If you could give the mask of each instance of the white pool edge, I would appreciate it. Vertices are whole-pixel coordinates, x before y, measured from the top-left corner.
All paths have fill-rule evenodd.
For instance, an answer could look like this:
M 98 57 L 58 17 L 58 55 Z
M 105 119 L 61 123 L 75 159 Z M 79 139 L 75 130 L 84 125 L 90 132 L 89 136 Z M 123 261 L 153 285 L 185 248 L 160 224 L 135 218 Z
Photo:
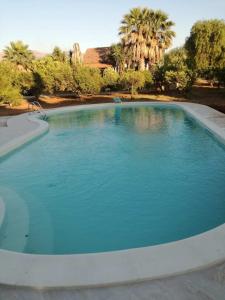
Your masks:
M 0 284 L 41 288 L 77 287 L 78 288 L 104 286 L 155 279 L 184 273 L 203 268 L 225 261 L 225 224 L 199 235 L 171 243 L 141 248 L 119 251 L 90 254 L 60 255 L 37 255 L 18 253 L 4 250 L 0 250 Z M 225 115 L 204 105 L 188 103 L 181 103 L 173 102 L 171 103 L 163 103 L 163 105 L 174 104 L 179 106 L 207 127 L 212 132 L 225 144 Z M 17 117 L 16 127 L 26 122 L 28 118 L 30 122 L 36 122 L 37 126 L 25 135 L 18 136 L 4 145 L 0 145 L 0 157 L 17 148 L 31 139 L 47 131 L 49 127 L 47 123 L 27 114 Z M 47 111 L 49 115 L 64 112 L 83 109 L 103 108 L 113 106 L 113 104 L 98 104 L 94 105 L 90 105 L 61 108 Z M 121 105 L 154 105 L 159 103 L 151 102 L 125 103 Z M 3 220 L 5 213 L 1 214 L 1 202 L 0 200 L 0 220 Z M 9 127 L 15 125 L 13 118 L 8 124 Z
M 7 122 L 8 126 L 3 128 L 1 128 L 1 134 L 4 134 L 4 130 L 6 135 L 8 134 L 8 131 L 12 131 L 14 128 L 18 130 L 20 131 L 12 138 L 9 138 L 8 141 L 3 144 L 0 144 L 0 158 L 25 144 L 30 141 L 36 137 L 38 137 L 44 133 L 48 131 L 49 126 L 48 123 L 36 117 L 39 117 L 39 115 L 31 115 L 28 113 L 9 118 Z M 29 126 L 29 122 L 30 123 L 36 124 L 36 125 L 35 129 L 32 129 L 22 134 L 20 129 L 24 126 Z

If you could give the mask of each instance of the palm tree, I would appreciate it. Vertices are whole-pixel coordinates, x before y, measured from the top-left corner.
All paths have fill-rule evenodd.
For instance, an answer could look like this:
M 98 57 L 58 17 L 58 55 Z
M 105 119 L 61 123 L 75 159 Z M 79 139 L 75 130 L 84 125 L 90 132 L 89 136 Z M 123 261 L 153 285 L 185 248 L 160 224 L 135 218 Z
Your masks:
M 62 62 L 66 62 L 67 60 L 67 56 L 65 52 L 61 50 L 57 45 L 56 47 L 54 47 L 53 51 L 51 57 L 52 55 L 52 58 L 56 61 Z
M 117 71 L 120 73 L 122 73 L 124 70 L 126 63 L 126 57 L 127 57 L 124 51 L 124 49 L 121 43 L 117 43 L 119 44 L 113 44 L 111 47 L 110 52 L 110 56 L 109 58 L 112 64 L 116 70 Z
M 175 37 L 175 32 L 171 30 L 171 27 L 175 25 L 172 21 L 168 20 L 168 15 L 162 11 L 160 10 L 156 10 L 158 11 L 151 11 L 149 15 L 149 28 L 151 28 L 148 37 L 148 42 L 150 51 L 149 52 L 147 56 L 149 66 L 159 63 L 163 58 L 166 49 L 167 49 L 171 46 L 173 37 Z
M 18 41 L 14 42 L 10 42 L 10 46 L 9 47 L 8 45 L 4 51 L 4 59 L 8 60 L 15 64 L 20 68 L 27 70 L 30 69 L 34 56 L 31 50 L 28 49 L 28 45 L 25 44 L 21 41 Z
M 132 54 L 132 60 L 131 65 L 133 68 L 138 67 L 139 70 L 144 70 L 147 62 L 149 66 L 160 62 L 166 49 L 171 45 L 172 39 L 176 34 L 170 29 L 174 24 L 173 22 L 168 20 L 168 15 L 161 11 L 160 10 L 156 11 L 146 8 L 133 8 L 129 13 L 125 15 L 121 23 L 119 34 L 121 35 L 121 39 L 124 50 L 126 54 Z
M 146 43 L 147 17 L 149 10 L 146 8 L 140 9 L 142 8 L 135 8 L 131 9 L 130 13 L 125 15 L 121 23 L 122 23 L 119 33 L 121 36 L 122 45 L 123 45 L 125 53 L 128 54 L 128 53 L 132 55 L 131 62 L 129 60 L 127 64 L 134 68 L 137 64 L 140 70 L 144 69 L 144 61 L 146 54 Z

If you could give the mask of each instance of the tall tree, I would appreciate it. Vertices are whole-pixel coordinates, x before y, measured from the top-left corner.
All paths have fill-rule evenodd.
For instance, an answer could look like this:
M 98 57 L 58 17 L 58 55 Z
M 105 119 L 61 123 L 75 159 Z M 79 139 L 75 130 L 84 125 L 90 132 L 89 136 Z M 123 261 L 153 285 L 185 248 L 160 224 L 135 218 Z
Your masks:
M 146 61 L 147 61 L 149 66 L 159 63 L 163 56 L 165 50 L 171 45 L 172 39 L 175 35 L 174 31 L 170 30 L 174 23 L 168 20 L 168 15 L 160 10 L 155 11 L 151 9 L 145 8 L 133 8 L 129 13 L 125 15 L 122 21 L 119 33 L 121 37 L 122 44 L 124 48 L 125 53 L 132 56 L 131 61 L 132 67 L 138 67 L 139 70 L 144 70 Z
M 190 64 L 193 69 L 200 72 L 205 71 L 211 69 L 221 69 L 225 67 L 225 20 L 215 20 L 210 20 L 200 21 L 196 22 L 192 27 L 190 35 L 186 41 L 185 47 L 187 50 Z
M 31 50 L 29 50 L 29 46 L 25 44 L 21 41 L 17 41 L 15 42 L 10 42 L 10 46 L 7 46 L 5 50 L 4 51 L 4 59 L 5 59 L 17 65 L 17 66 L 26 70 L 30 69 L 32 64 L 32 60 L 34 59 L 34 56 Z
M 163 58 L 166 49 L 168 49 L 172 44 L 172 40 L 174 36 L 175 38 L 175 32 L 170 28 L 175 25 L 172 21 L 168 20 L 168 15 L 164 12 L 160 10 L 156 10 L 156 11 L 151 10 L 148 14 L 148 23 L 147 40 L 148 52 L 147 56 L 149 64 L 150 65 L 159 63 Z
M 147 21 L 148 19 L 149 10 L 146 8 L 135 8 L 131 9 L 129 13 L 125 15 L 121 23 L 122 24 L 120 28 L 119 34 L 121 35 L 121 39 L 124 50 L 126 55 L 132 55 L 131 60 L 128 61 L 128 65 L 132 65 L 132 67 L 138 66 L 140 70 L 143 70 L 145 66 L 144 66 L 146 54 L 147 47 L 147 43 L 146 36 L 149 30 Z
M 119 44 L 113 44 L 111 47 L 110 60 L 112 64 L 119 73 L 122 73 L 124 70 L 126 62 L 126 56 L 123 48 L 121 44 L 122 43 L 117 43 Z

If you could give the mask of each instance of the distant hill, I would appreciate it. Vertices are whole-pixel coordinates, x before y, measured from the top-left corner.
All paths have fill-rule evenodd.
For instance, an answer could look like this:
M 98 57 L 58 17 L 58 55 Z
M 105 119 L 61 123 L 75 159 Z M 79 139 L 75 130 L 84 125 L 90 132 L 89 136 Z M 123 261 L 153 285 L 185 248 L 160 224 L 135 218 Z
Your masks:
M 40 58 L 41 58 L 47 55 L 49 53 L 39 52 L 41 51 L 32 50 L 33 53 L 36 59 L 37 57 L 37 59 Z M 4 52 L 2 51 L 0 51 L 0 60 L 2 60 L 4 55 Z
M 47 55 L 49 53 L 39 52 L 41 51 L 32 50 L 33 54 L 34 54 L 35 58 L 41 58 Z

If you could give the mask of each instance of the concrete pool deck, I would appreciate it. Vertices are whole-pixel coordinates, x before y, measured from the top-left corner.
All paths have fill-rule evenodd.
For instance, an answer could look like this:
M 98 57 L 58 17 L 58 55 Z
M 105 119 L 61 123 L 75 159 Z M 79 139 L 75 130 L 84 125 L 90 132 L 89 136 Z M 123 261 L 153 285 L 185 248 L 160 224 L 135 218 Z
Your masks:
M 25 288 L 12 287 L 0 285 L 0 299 L 3 300 L 225 300 L 225 264 L 221 264 L 204 270 L 167 278 L 143 282 L 124 285 L 119 285 L 112 287 L 78 289 L 74 288 L 60 289 L 41 290 Z
M 167 282 L 171 279 L 164 279 L 169 276 L 176 278 L 181 278 L 180 276 L 174 277 L 179 274 L 183 274 L 187 272 L 197 271 L 199 274 L 203 272 L 197 270 L 208 268 L 213 272 L 212 270 L 217 270 L 216 264 L 220 264 L 219 269 L 224 271 L 225 253 L 225 224 L 199 235 L 186 239 L 166 244 L 154 246 L 128 250 L 103 253 L 59 256 L 53 255 L 32 255 L 0 250 L 0 284 L 21 287 L 32 287 L 41 289 L 46 288 L 81 288 L 100 287 L 107 286 L 104 289 L 114 289 L 113 287 L 109 288 L 108 286 L 113 285 L 133 283 L 131 291 L 134 285 L 151 285 L 158 280 Z M 48 130 L 48 124 L 28 114 L 25 114 L 20 116 L 11 118 L 7 120 L 8 127 L 0 127 L 0 157 Z M 221 142 L 225 143 L 225 115 L 204 105 L 185 103 L 163 103 L 163 105 L 177 105 L 195 118 L 212 132 Z M 83 109 L 112 107 L 116 104 L 102 104 L 98 105 L 89 105 L 63 108 L 47 111 L 47 114 L 53 114 L 57 113 Z M 161 105 L 154 103 L 124 103 L 121 105 Z M 181 276 L 193 277 L 194 272 Z M 195 299 L 225 299 L 225 295 L 224 298 L 197 298 Z M 1 290 L 6 292 L 9 289 L 1 287 L 0 292 L 1 296 Z M 160 299 L 176 299 L 175 297 L 171 298 L 164 298 L 157 296 Z M 223 278 L 223 286 L 225 275 L 218 276 Z M 102 299 L 115 299 L 106 297 Z M 178 299 L 189 299 L 191 298 L 179 298 Z

